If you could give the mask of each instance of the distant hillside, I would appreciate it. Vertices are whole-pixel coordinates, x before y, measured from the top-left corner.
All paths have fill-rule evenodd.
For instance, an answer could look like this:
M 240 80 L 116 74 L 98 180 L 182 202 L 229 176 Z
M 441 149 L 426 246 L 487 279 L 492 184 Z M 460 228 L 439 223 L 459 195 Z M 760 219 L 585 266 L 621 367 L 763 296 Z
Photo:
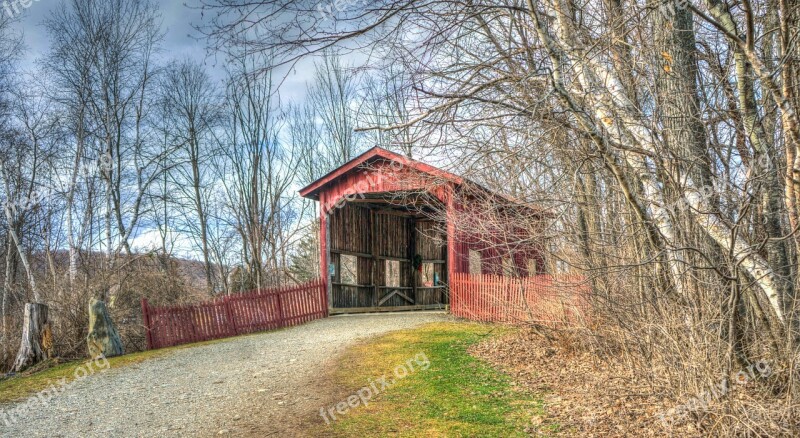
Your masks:
M 120 254 L 116 260 L 117 266 L 129 265 L 133 264 L 137 269 L 163 269 L 164 264 L 168 264 L 179 276 L 180 281 L 186 285 L 187 289 L 201 291 L 206 291 L 206 282 L 203 262 L 194 260 L 170 256 L 165 260 L 160 256 L 154 253 L 138 253 L 130 255 Z M 100 268 L 105 260 L 105 254 L 95 251 L 90 253 L 82 252 L 80 256 L 79 267 L 83 273 L 83 268 L 88 266 L 90 272 Z M 52 253 L 52 262 L 55 266 L 57 271 L 66 275 L 69 265 L 69 253 L 65 250 L 59 250 Z M 45 276 L 49 271 L 49 263 L 46 254 L 42 252 L 36 252 L 31 257 L 32 264 L 38 275 Z

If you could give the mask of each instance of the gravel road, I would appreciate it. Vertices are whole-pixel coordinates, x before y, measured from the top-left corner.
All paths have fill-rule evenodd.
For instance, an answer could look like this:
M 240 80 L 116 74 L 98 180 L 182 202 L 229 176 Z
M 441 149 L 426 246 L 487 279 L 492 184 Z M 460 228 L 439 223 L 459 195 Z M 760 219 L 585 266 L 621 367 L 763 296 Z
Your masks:
M 348 346 L 365 338 L 426 323 L 446 320 L 450 317 L 441 312 L 406 312 L 333 317 L 278 331 L 234 338 L 215 344 L 184 349 L 138 364 L 98 373 L 75 382 L 43 406 L 37 402 L 34 409 L 18 409 L 21 414 L 15 423 L 8 427 L 0 417 L 0 437 L 130 437 L 199 436 L 303 436 L 298 431 L 305 423 L 323 421 L 315 412 L 332 401 L 330 387 L 324 378 L 327 365 Z M 0 406 L 7 412 L 15 405 Z

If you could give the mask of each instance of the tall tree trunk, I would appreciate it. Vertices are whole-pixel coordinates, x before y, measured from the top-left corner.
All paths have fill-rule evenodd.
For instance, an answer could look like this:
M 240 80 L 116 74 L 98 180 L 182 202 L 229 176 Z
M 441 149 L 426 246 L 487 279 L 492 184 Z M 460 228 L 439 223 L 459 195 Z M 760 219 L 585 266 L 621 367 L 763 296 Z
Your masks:
M 755 181 L 759 181 L 758 187 L 759 199 L 763 213 L 763 225 L 766 236 L 767 259 L 770 265 L 779 275 L 779 285 L 782 296 L 787 297 L 791 296 L 791 282 L 786 281 L 791 275 L 790 265 L 786 245 L 786 241 L 783 237 L 787 234 L 783 228 L 781 221 L 783 211 L 782 207 L 781 184 L 775 165 L 775 153 L 772 143 L 764 129 L 761 118 L 758 113 L 753 84 L 752 72 L 744 55 L 740 50 L 736 50 L 734 56 L 736 68 L 738 97 L 740 109 L 743 114 L 743 124 L 747 135 L 755 151 L 753 164 L 750 168 Z
M 77 189 L 79 171 L 84 147 L 83 115 L 83 111 L 81 110 L 78 120 L 77 146 L 73 163 L 73 168 L 70 177 L 70 185 L 68 189 L 66 200 L 66 216 L 67 234 L 69 257 L 69 284 L 70 292 L 74 293 L 78 270 L 78 250 L 74 234 L 74 218 L 73 220 L 75 194 Z
M 22 249 L 20 240 L 16 229 L 17 223 L 14 219 L 11 213 L 11 209 L 7 207 L 5 210 L 8 223 L 11 224 L 8 228 L 8 232 L 11 238 L 11 243 L 16 247 L 19 260 L 25 270 L 33 296 L 34 302 L 41 302 L 41 297 L 34 274 L 32 270 L 26 254 Z
M 2 312 L 0 316 L 2 317 L 2 361 L 0 364 L 5 365 L 7 359 L 9 355 L 8 329 L 7 318 L 7 313 L 8 297 L 10 292 L 12 281 L 11 282 L 12 272 L 12 257 L 14 257 L 14 249 L 11 241 L 6 241 L 6 263 L 3 287 L 2 304 Z
M 195 145 L 192 150 L 193 154 L 191 162 L 194 194 L 195 200 L 195 207 L 200 227 L 200 233 L 207 289 L 209 295 L 213 295 L 214 291 L 214 287 L 212 273 L 212 267 L 210 259 L 208 240 L 207 221 L 201 190 L 201 182 L 199 162 L 199 148 L 195 140 Z
M 18 232 L 18 227 L 21 227 L 21 221 L 12 210 L 14 208 L 8 202 L 4 207 L 8 228 L 8 233 L 11 238 L 11 242 L 16 247 L 18 256 L 20 261 L 24 267 L 33 296 L 35 302 L 41 302 L 41 298 L 34 274 L 28 261 L 27 255 L 23 250 Z M 10 187 L 10 183 L 4 162 L 0 159 L 0 177 L 5 185 L 6 199 L 13 199 Z
M 652 220 L 667 242 L 674 242 L 674 227 L 667 210 L 662 188 L 653 174 L 645 156 L 660 156 L 655 141 L 657 137 L 649 128 L 640 122 L 640 112 L 625 93 L 625 89 L 618 77 L 607 65 L 589 56 L 584 56 L 580 47 L 574 44 L 572 26 L 567 20 L 573 15 L 567 10 L 568 6 L 559 0 L 555 0 L 556 12 L 553 27 L 557 40 L 551 36 L 531 0 L 529 3 L 538 34 L 550 51 L 550 57 L 556 67 L 552 71 L 557 91 L 571 108 L 582 108 L 575 101 L 560 75 L 560 71 L 574 71 L 594 112 L 593 117 L 576 110 L 572 112 L 600 148 L 605 148 L 607 140 L 625 147 L 621 152 L 614 151 L 627 161 L 643 187 L 643 197 L 652 212 Z M 769 302 L 776 318 L 782 325 L 787 321 L 778 276 L 764 258 L 712 208 L 703 189 L 689 175 L 673 174 L 671 179 L 684 182 L 684 200 L 695 213 L 691 218 L 701 229 L 723 249 L 731 254 L 746 274 L 761 290 Z M 679 288 L 682 282 L 681 259 L 677 251 L 668 251 L 669 264 L 673 279 Z M 596 121 L 606 124 L 606 129 L 601 132 Z M 645 155 L 632 151 L 641 148 Z M 601 89 L 595 84 L 604 84 Z
M 22 248 L 19 236 L 16 228 L 19 222 L 12 212 L 12 207 L 6 204 L 4 209 L 8 225 L 8 233 L 11 238 L 9 245 L 13 244 L 16 248 L 19 259 L 25 270 L 35 303 L 26 303 L 24 313 L 24 323 L 21 344 L 13 367 L 14 371 L 20 371 L 45 359 L 46 359 L 46 352 L 41 343 L 43 335 L 49 330 L 47 306 L 41 303 L 42 298 L 39 292 L 35 277 L 25 252 Z M 7 199 L 12 199 L 9 182 L 4 163 L 0 160 L 0 175 L 5 185 Z
M 672 175 L 688 174 L 693 181 L 701 187 L 712 187 L 712 175 L 705 128 L 701 115 L 697 83 L 698 71 L 693 14 L 688 8 L 676 9 L 672 14 L 654 13 L 653 26 L 655 57 L 656 100 L 666 149 L 678 159 L 664 160 L 665 166 L 672 166 L 667 172 Z M 680 209 L 673 209 L 672 220 L 680 222 L 676 228 L 681 231 L 672 244 L 681 248 L 691 238 L 687 234 L 691 228 L 688 224 L 692 219 L 686 217 Z M 670 186 L 666 198 L 673 202 L 682 196 L 681 180 L 677 179 Z M 701 236 L 702 252 L 709 254 L 718 252 L 716 245 L 705 236 Z M 699 287 L 695 276 L 685 276 L 682 280 L 690 291 L 697 291 Z M 688 265 L 694 265 L 693 254 L 687 252 L 684 256 Z
M 656 71 L 656 84 L 658 107 L 661 112 L 661 121 L 664 127 L 663 132 L 667 148 L 678 156 L 675 164 L 681 168 L 676 170 L 687 172 L 695 183 L 703 187 L 711 187 L 712 178 L 706 138 L 705 126 L 701 117 L 697 83 L 698 68 L 693 15 L 689 9 L 678 9 L 672 17 L 659 13 L 654 14 L 654 33 L 659 67 Z
M 746 60 L 748 69 L 752 70 L 759 79 L 762 92 L 771 96 L 780 110 L 781 126 L 787 159 L 785 201 L 789 211 L 789 218 L 792 229 L 800 228 L 800 218 L 798 208 L 798 199 L 800 195 L 800 115 L 798 115 L 798 104 L 793 90 L 787 88 L 787 83 L 792 83 L 792 79 L 785 76 L 786 69 L 782 69 L 784 73 L 781 86 L 774 80 L 773 73 L 761 58 L 755 49 L 753 22 L 755 13 L 746 7 L 744 12 L 747 24 L 744 37 L 741 37 L 736 21 L 727 4 L 719 0 L 705 0 L 710 15 L 705 18 L 724 31 L 726 37 L 735 48 L 734 55 L 741 54 Z M 786 8 L 786 1 L 780 2 L 783 14 L 781 18 L 782 48 L 786 51 L 790 46 L 786 36 L 790 31 L 788 24 L 791 13 Z M 797 245 L 800 245 L 800 239 L 796 239 Z
M 797 38 L 800 31 L 800 8 L 795 0 L 777 0 L 780 11 L 780 45 L 781 53 L 784 64 L 781 70 L 781 92 L 794 108 L 800 108 L 800 59 L 800 47 L 798 47 Z M 790 143 L 785 146 L 786 164 L 784 198 L 789 214 L 792 228 L 797 227 L 800 216 L 800 205 L 797 205 L 797 200 L 800 196 L 800 169 L 795 165 L 800 157 L 796 149 Z M 800 257 L 800 237 L 795 237 L 797 257 Z
M 788 310 L 787 300 L 793 295 L 791 282 L 786 280 L 792 275 L 789 260 L 789 252 L 783 237 L 787 234 L 783 228 L 781 218 L 783 212 L 780 180 L 776 166 L 776 152 L 770 135 L 765 131 L 762 118 L 758 110 L 754 86 L 754 74 L 750 58 L 747 53 L 748 49 L 734 43 L 731 46 L 734 56 L 738 103 L 746 136 L 753 146 L 755 159 L 750 168 L 754 180 L 762 183 L 758 185 L 759 200 L 763 211 L 763 228 L 766 235 L 767 263 L 776 274 L 775 283 L 784 313 Z M 715 0 L 709 0 L 709 8 L 713 16 L 729 31 L 736 33 L 737 29 L 730 13 Z M 752 49 L 754 42 L 748 37 L 747 46 Z M 791 203 L 787 203 L 791 209 Z

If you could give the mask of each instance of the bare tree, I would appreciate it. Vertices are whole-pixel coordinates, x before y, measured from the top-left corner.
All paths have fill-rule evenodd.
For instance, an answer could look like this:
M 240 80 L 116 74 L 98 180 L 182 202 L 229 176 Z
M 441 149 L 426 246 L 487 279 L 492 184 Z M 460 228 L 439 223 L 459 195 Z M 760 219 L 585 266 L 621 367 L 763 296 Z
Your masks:
M 14 119 L 22 121 L 21 125 L 27 128 L 27 132 L 21 130 L 13 129 L 5 135 L 4 141 L 8 147 L 7 152 L 0 156 L 0 180 L 3 186 L 6 201 L 3 206 L 10 240 L 9 244 L 16 248 L 16 255 L 22 266 L 26 276 L 31 297 L 25 303 L 21 345 L 13 369 L 20 371 L 47 358 L 47 350 L 41 345 L 45 330 L 49 330 L 48 319 L 48 308 L 37 282 L 36 274 L 30 261 L 28 250 L 24 245 L 22 232 L 25 228 L 27 222 L 39 206 L 39 198 L 42 188 L 40 180 L 46 158 L 39 131 L 32 123 L 37 123 L 26 117 L 28 113 L 23 109 Z
M 605 338 L 621 339 L 619 348 L 654 368 L 665 365 L 664 357 L 679 357 L 681 377 L 667 390 L 695 392 L 710 377 L 753 362 L 763 354 L 788 365 L 798 349 L 797 316 L 793 290 L 797 287 L 798 168 L 800 162 L 796 86 L 797 5 L 782 2 L 677 4 L 606 1 L 565 2 L 560 0 L 467 3 L 402 1 L 341 4 L 324 15 L 301 1 L 221 2 L 207 0 L 204 7 L 216 17 L 206 30 L 214 47 L 229 45 L 232 57 L 239 51 L 273 53 L 274 65 L 292 65 L 308 55 L 324 56 L 325 51 L 367 49 L 381 53 L 383 63 L 409 65 L 416 74 L 412 88 L 424 110 L 391 126 L 375 123 L 374 129 L 397 132 L 410 127 L 421 129 L 435 150 L 482 183 L 513 191 L 521 199 L 550 206 L 557 213 L 559 264 L 584 268 L 596 287 L 597 306 L 614 328 Z M 767 434 L 781 430 L 750 421 L 727 421 L 746 408 L 740 405 L 716 412 L 730 434 L 752 429 Z M 796 396 L 799 379 L 793 374 L 783 381 L 787 400 Z M 778 415 L 761 405 L 760 412 L 775 418 L 787 413 L 791 402 Z M 567 251 L 573 241 L 584 251 Z M 715 419 L 696 419 L 707 426 Z
M 11 87 L 12 62 L 18 49 L 18 42 L 10 33 L 11 18 L 3 15 L 0 20 L 0 134 L 5 138 L 9 129 L 8 122 L 10 109 L 9 94 Z M 2 352 L 1 363 L 5 364 L 8 354 L 8 319 L 7 315 L 9 296 L 12 280 L 12 273 L 14 248 L 7 231 L 4 238 L 5 267 L 0 316 L 2 320 Z M 11 224 L 5 224 L 7 228 Z
M 91 121 L 90 112 L 90 102 L 92 98 L 92 66 L 95 61 L 98 44 L 97 38 L 86 37 L 80 27 L 74 27 L 67 15 L 55 15 L 45 23 L 53 38 L 53 44 L 48 59 L 48 69 L 54 73 L 53 78 L 54 83 L 52 95 L 53 100 L 64 108 L 64 121 L 68 123 L 66 130 L 70 140 L 66 143 L 75 145 L 66 153 L 73 159 L 65 165 L 70 178 L 65 193 L 65 214 L 69 256 L 69 282 L 70 292 L 74 293 L 78 274 L 78 265 L 82 239 L 79 237 L 85 233 L 86 222 L 91 220 L 92 210 L 88 205 L 84 207 L 83 220 L 77 222 L 84 224 L 81 230 L 76 225 L 76 216 L 81 215 L 76 204 L 83 188 L 89 193 L 88 186 L 82 185 L 89 182 L 83 179 L 82 170 L 87 167 L 87 157 L 98 153 L 91 135 L 96 127 Z M 60 14 L 68 14 L 63 9 Z
M 356 156 L 360 148 L 359 134 L 355 130 L 358 121 L 357 102 L 357 84 L 354 68 L 342 63 L 341 58 L 330 52 L 324 52 L 320 61 L 315 64 L 315 71 L 314 80 L 308 90 L 308 99 L 321 123 L 319 127 L 321 148 L 315 156 L 316 160 L 326 160 L 326 166 L 330 170 L 350 160 Z
M 282 282 L 288 262 L 289 231 L 294 223 L 297 213 L 293 207 L 294 194 L 290 194 L 297 172 L 296 162 L 289 148 L 282 144 L 279 138 L 279 113 L 272 98 L 274 92 L 271 76 L 253 74 L 268 58 L 260 57 L 242 58 L 232 72 L 227 91 L 227 110 L 230 115 L 224 140 L 229 146 L 225 148 L 228 155 L 225 183 L 231 208 L 242 243 L 241 251 L 247 277 L 243 283 L 249 287 L 260 288 Z
M 208 237 L 208 226 L 209 216 L 207 210 L 209 184 L 211 180 L 209 157 L 214 154 L 212 132 L 221 122 L 221 104 L 214 85 L 207 74 L 199 64 L 187 60 L 182 62 L 173 62 L 166 69 L 161 78 L 161 97 L 163 104 L 163 120 L 167 129 L 168 140 L 178 148 L 180 160 L 186 165 L 176 167 L 173 171 L 174 186 L 191 205 L 192 216 L 195 220 L 186 221 L 183 226 L 190 229 L 195 228 L 191 234 L 199 239 L 205 269 L 206 285 L 210 295 L 215 289 Z
M 393 63 L 376 69 L 373 73 L 365 78 L 363 86 L 364 103 L 360 112 L 361 118 L 361 126 L 378 127 L 386 127 L 403 125 L 403 128 L 394 130 L 372 129 L 367 133 L 370 145 L 375 145 L 390 149 L 397 150 L 409 158 L 414 158 L 414 150 L 426 148 L 426 137 L 421 134 L 425 131 L 417 126 L 406 124 L 420 113 L 414 97 L 413 78 L 409 71 Z
M 145 0 L 117 0 L 109 2 L 72 2 L 61 6 L 46 22 L 49 31 L 56 36 L 51 58 L 58 63 L 56 70 L 62 92 L 70 104 L 75 123 L 74 135 L 76 142 L 74 167 L 78 167 L 88 143 L 98 147 L 93 154 L 103 162 L 97 169 L 105 184 L 104 201 L 105 250 L 108 276 L 115 267 L 115 259 L 121 250 L 131 254 L 129 241 L 140 220 L 142 206 L 151 184 L 162 172 L 162 151 L 153 143 L 147 121 L 150 98 L 147 91 L 152 82 L 153 70 L 151 57 L 161 36 L 159 14 L 155 5 Z M 102 311 L 111 289 L 110 283 L 99 290 L 100 305 L 91 307 Z M 115 348 L 119 340 L 107 339 L 104 348 L 108 356 L 122 353 Z M 68 204 L 74 204 L 74 190 L 68 197 Z M 76 253 L 73 240 L 73 264 Z M 73 168 L 73 181 L 77 177 Z M 87 141 L 90 133 L 93 141 Z M 75 272 L 74 264 L 70 269 Z

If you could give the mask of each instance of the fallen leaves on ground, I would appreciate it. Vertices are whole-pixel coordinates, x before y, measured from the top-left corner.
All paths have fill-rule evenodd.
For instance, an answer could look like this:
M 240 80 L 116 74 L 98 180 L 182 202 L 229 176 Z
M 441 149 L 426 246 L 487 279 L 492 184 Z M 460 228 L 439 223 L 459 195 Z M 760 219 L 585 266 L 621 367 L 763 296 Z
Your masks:
M 647 383 L 638 380 L 622 366 L 590 354 L 563 349 L 530 332 L 521 331 L 503 337 L 490 339 L 471 347 L 470 353 L 491 363 L 507 372 L 524 389 L 543 397 L 545 417 L 534 417 L 527 432 L 534 436 L 623 437 L 697 436 L 698 432 L 689 424 L 684 424 L 666 431 L 657 414 L 666 411 L 671 405 L 670 401 L 662 399 L 653 393 Z

